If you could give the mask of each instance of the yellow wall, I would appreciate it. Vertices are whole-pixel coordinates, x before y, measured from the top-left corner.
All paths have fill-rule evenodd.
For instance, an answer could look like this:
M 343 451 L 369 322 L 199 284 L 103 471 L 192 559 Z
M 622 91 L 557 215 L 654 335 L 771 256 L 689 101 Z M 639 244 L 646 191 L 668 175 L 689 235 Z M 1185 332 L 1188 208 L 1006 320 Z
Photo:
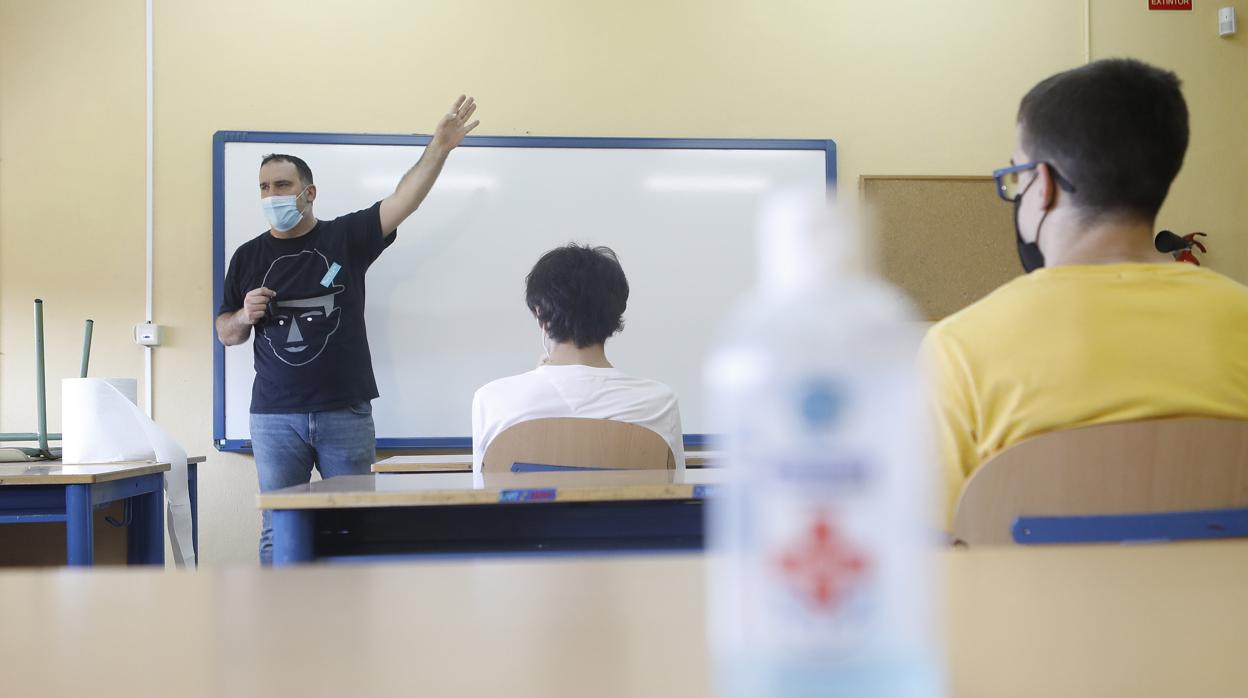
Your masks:
M 832 137 L 839 143 L 841 182 L 853 187 L 860 174 L 982 174 L 1008 160 L 1017 100 L 1039 78 L 1084 61 L 1086 16 L 1083 0 L 844 1 L 830 0 L 637 0 L 626 4 L 572 0 L 309 3 L 289 1 L 156 2 L 156 319 L 169 329 L 167 344 L 156 351 L 156 417 L 193 452 L 211 453 L 211 134 L 218 129 L 383 132 L 424 132 L 461 90 L 479 97 L 482 134 L 643 136 Z M 28 298 L 43 293 L 57 313 L 51 375 L 68 375 L 76 365 L 78 318 L 88 313 L 101 320 L 96 374 L 139 375 L 142 353 L 124 336 L 143 311 L 143 1 L 0 0 L 0 352 L 0 429 L 27 429 Z M 1248 154 L 1248 140 L 1231 130 L 1248 116 L 1243 38 L 1218 39 L 1207 3 L 1188 16 L 1147 16 L 1143 0 L 1092 0 L 1091 44 L 1093 57 L 1130 54 L 1178 68 L 1195 116 L 1194 148 L 1161 222 L 1186 231 L 1200 225 L 1213 232 L 1214 266 L 1248 281 L 1248 248 L 1235 227 L 1244 219 L 1245 185 L 1237 170 Z M 255 478 L 250 458 L 214 455 L 201 478 L 203 564 L 247 563 L 253 560 L 258 518 L 253 509 Z M 25 259 L 43 246 L 42 259 L 58 263 L 57 275 L 42 277 Z
M 1092 3 L 1092 48 L 1093 58 L 1126 55 L 1140 57 L 1175 71 L 1183 81 L 1190 114 L 1192 138 L 1184 166 L 1159 217 L 1158 226 L 1180 232 L 1204 231 L 1210 234 L 1210 252 L 1205 263 L 1244 282 L 1248 282 L 1248 241 L 1243 232 L 1248 219 L 1248 177 L 1243 176 L 1248 160 L 1248 56 L 1244 35 L 1248 35 L 1248 3 L 1223 1 L 1194 3 L 1193 12 L 1130 12 L 1128 8 L 1145 4 L 1124 0 Z M 1217 37 L 1217 10 L 1225 6 L 1236 6 L 1241 35 L 1227 39 Z
M 32 299 L 45 299 L 50 420 L 60 426 L 59 378 L 78 375 L 83 319 L 96 319 L 93 375 L 142 376 L 142 355 L 129 339 L 132 324 L 141 321 L 144 310 L 144 89 L 143 2 L 117 1 L 86 3 L 0 0 L 0 431 L 34 431 L 34 405 Z

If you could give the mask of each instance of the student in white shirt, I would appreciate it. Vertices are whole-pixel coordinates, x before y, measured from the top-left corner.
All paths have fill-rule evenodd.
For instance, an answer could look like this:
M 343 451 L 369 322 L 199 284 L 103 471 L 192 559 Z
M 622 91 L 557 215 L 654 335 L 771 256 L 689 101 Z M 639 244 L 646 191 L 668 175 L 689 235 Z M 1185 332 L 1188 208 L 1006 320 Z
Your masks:
M 570 417 L 609 419 L 642 425 L 661 435 L 671 447 L 678 472 L 686 468 L 677 396 L 666 384 L 630 376 L 612 366 L 605 355 L 605 341 L 623 328 L 623 318 L 629 293 L 628 281 L 614 252 L 608 248 L 570 244 L 543 254 L 526 279 L 526 302 L 542 333 L 543 358 L 536 370 L 490 382 L 475 393 L 472 408 L 474 473 L 480 474 L 484 455 L 492 439 L 514 424 L 541 418 Z

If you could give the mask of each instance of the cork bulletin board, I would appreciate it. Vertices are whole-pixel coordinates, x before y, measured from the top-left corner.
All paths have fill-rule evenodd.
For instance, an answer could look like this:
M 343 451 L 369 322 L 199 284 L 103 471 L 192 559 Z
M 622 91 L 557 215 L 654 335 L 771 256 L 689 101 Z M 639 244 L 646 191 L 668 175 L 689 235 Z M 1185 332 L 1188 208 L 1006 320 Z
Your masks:
M 860 178 L 860 197 L 874 219 L 876 256 L 883 276 L 906 292 L 928 320 L 938 320 L 966 306 L 1022 272 L 1015 248 L 1012 206 L 997 197 L 991 177 L 887 176 L 864 176 Z

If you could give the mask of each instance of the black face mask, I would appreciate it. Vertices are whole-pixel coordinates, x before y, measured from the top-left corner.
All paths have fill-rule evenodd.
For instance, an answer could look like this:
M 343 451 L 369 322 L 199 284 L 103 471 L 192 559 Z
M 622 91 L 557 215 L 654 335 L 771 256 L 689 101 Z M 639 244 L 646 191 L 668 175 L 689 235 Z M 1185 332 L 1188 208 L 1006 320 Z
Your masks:
M 1024 242 L 1019 225 L 1019 212 L 1023 191 L 1014 199 L 1014 220 L 1016 236 L 1017 251 L 1022 267 L 1027 274 L 1045 266 L 1045 258 L 1038 244 L 1039 226 L 1037 228 L 1037 241 L 1028 243 Z M 1040 224 L 1044 224 L 1042 218 Z

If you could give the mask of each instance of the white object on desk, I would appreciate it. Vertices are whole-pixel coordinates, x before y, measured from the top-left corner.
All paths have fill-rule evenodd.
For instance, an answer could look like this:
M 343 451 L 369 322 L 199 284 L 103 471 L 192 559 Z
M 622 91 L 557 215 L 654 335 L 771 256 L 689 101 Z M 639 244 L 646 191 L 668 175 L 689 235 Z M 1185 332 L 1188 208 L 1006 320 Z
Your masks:
M 802 194 L 774 198 L 759 219 L 759 284 L 724 321 L 719 344 L 706 363 L 714 421 L 726 425 L 724 464 L 729 486 L 707 514 L 707 548 L 721 564 L 708 587 L 711 639 L 722 697 L 837 694 L 934 698 L 943 694 L 939 650 L 930 639 L 934 589 L 924 533 L 929 465 L 922 435 L 922 398 L 914 359 L 921 336 L 914 332 L 913 312 L 899 291 L 861 271 L 862 228 L 819 198 Z
M 154 460 L 171 464 L 164 478 L 169 536 L 175 562 L 180 566 L 195 566 L 195 559 L 186 452 L 136 406 L 137 384 L 136 379 L 73 378 L 62 381 L 62 461 L 67 464 Z

